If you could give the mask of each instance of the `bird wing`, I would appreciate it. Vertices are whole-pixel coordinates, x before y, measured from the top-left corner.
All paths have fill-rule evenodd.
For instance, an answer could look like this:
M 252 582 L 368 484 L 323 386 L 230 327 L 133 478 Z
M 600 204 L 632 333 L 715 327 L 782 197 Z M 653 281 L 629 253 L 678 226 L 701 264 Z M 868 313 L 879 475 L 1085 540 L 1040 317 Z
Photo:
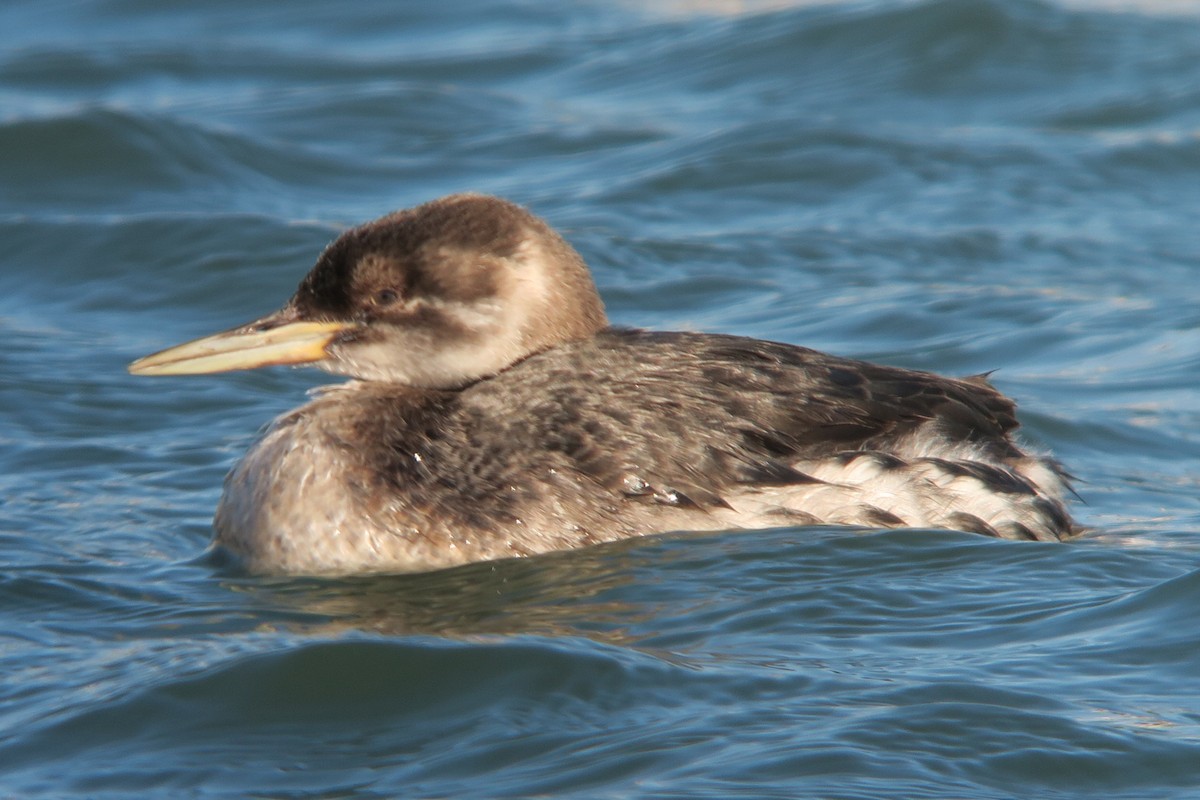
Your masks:
M 1017 425 L 1014 403 L 990 386 L 983 376 L 959 379 L 836 357 L 791 345 L 726 335 L 609 330 L 596 337 L 540 353 L 462 393 L 462 412 L 501 429 L 493 432 L 512 447 L 538 449 L 561 456 L 575 470 L 614 493 L 671 505 L 718 506 L 735 486 L 797 483 L 814 480 L 795 468 L 797 463 L 853 450 L 887 451 L 918 432 L 953 442 L 969 442 L 1001 459 L 1017 452 L 1008 435 Z

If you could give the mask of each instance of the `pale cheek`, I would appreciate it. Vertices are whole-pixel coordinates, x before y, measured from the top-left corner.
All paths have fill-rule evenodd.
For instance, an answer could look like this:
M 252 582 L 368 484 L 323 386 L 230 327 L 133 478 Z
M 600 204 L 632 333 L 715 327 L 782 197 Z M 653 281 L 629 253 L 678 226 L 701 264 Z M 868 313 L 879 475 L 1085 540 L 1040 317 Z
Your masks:
M 536 249 L 528 245 L 519 257 L 527 260 L 521 269 L 514 269 L 521 277 L 506 281 L 496 297 L 463 303 L 427 298 L 411 300 L 410 311 L 426 310 L 442 318 L 437 328 L 415 324 L 411 326 L 380 324 L 376 333 L 381 339 L 370 342 L 356 342 L 330 349 L 330 357 L 319 364 L 325 371 L 371 381 L 395 382 L 423 388 L 454 388 L 499 372 L 547 343 L 545 337 L 529 334 L 543 324 L 548 293 L 545 264 Z M 438 336 L 435 329 L 469 331 L 458 336 Z
M 403 341 L 357 344 L 347 352 L 338 352 L 319 364 L 325 371 L 369 381 L 399 383 L 422 388 L 454 388 L 500 371 L 522 356 L 518 337 L 500 334 L 451 344 L 431 341 L 429 337 L 407 336 Z

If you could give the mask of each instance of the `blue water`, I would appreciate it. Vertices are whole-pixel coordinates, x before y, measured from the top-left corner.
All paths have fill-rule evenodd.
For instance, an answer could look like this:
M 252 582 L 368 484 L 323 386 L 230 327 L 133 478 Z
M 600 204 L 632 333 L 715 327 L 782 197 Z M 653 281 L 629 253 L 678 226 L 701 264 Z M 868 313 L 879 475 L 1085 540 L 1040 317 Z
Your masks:
M 0 797 L 1200 798 L 1200 9 L 1170 0 L 811 2 L 196 2 L 43 0 L 0 7 Z M 1003 542 L 960 533 L 793 528 L 767 532 L 660 536 L 587 550 L 420 575 L 331 581 L 264 579 L 229 573 L 203 555 L 223 475 L 264 423 L 328 378 L 298 369 L 155 381 L 127 376 L 124 364 L 150 351 L 250 319 L 282 303 L 326 242 L 345 226 L 460 189 L 497 193 L 526 204 L 562 230 L 592 264 L 613 320 L 647 327 L 734 331 L 952 375 L 995 370 L 993 382 L 1020 400 L 1027 440 L 1056 454 L 1079 479 L 1075 513 L 1092 531 L 1069 545 Z

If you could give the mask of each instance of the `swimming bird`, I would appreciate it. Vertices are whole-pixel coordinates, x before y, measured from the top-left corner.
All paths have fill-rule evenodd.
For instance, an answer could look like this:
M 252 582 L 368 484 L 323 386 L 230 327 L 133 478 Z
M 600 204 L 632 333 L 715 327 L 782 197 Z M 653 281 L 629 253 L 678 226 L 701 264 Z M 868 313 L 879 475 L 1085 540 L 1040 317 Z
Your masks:
M 276 419 L 228 476 L 214 519 L 214 542 L 256 573 L 316 574 L 429 571 L 468 562 L 538 554 L 664 531 L 750 529 L 806 524 L 957 529 L 1011 539 L 1058 541 L 1076 529 L 1064 505 L 1068 477 L 1056 462 L 1017 443 L 1015 405 L 980 376 L 961 379 L 834 356 L 793 345 L 720 334 L 650 331 L 610 327 L 588 268 L 578 253 L 541 219 L 515 203 L 485 195 L 459 193 L 391 214 L 346 231 L 327 247 L 283 308 L 242 326 L 138 359 L 128 369 L 138 375 L 177 375 L 308 363 L 353 380 L 317 391 L 309 403 Z

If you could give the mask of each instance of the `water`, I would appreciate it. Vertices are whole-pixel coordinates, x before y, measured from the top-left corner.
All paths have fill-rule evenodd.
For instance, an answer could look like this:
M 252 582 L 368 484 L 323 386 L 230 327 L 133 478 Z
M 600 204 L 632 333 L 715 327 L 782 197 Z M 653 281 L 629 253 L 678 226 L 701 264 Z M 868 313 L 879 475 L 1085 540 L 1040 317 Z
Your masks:
M 465 797 L 1179 798 L 1200 796 L 1200 394 L 1200 13 L 1190 2 L 948 0 L 866 3 L 257 3 L 56 2 L 0 7 L 0 787 L 1 797 Z M 734 331 L 955 375 L 995 370 L 994 383 L 1020 400 L 1027 439 L 1056 453 L 1079 479 L 1078 517 L 1093 530 L 1077 544 L 1048 546 L 929 531 L 858 532 L 826 528 L 657 537 L 571 553 L 423 575 L 332 581 L 263 579 L 228 573 L 202 555 L 223 475 L 261 425 L 325 379 L 315 372 L 278 370 L 190 379 L 132 379 L 124 364 L 152 350 L 249 319 L 278 305 L 338 229 L 394 209 L 467 188 L 510 196 L 547 217 L 589 258 L 615 321 L 652 327 Z

